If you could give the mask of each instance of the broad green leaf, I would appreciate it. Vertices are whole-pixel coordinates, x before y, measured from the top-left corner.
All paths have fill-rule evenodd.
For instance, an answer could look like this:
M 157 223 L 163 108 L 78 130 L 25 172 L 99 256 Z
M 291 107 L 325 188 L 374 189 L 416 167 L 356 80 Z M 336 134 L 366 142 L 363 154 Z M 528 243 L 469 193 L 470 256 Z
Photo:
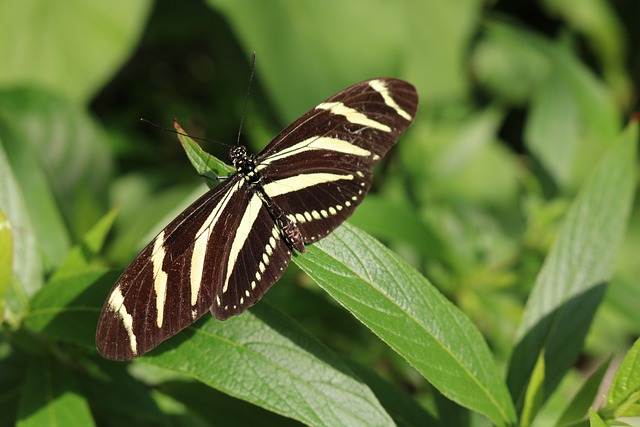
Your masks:
M 589 411 L 589 416 L 590 426 L 593 427 L 608 427 L 607 425 L 598 414 L 598 413 L 594 408 L 590 408 Z
M 544 351 L 545 363 L 545 397 L 549 396 L 581 351 L 584 339 L 597 308 L 601 301 L 614 264 L 616 255 L 626 228 L 634 187 L 635 148 L 638 134 L 637 123 L 632 123 L 624 132 L 583 188 L 569 210 L 561 230 L 544 263 L 527 304 L 517 336 L 509 368 L 508 383 L 513 399 L 521 407 L 525 391 L 538 356 Z
M 9 304 L 12 312 L 19 312 L 21 307 L 26 303 L 25 296 L 29 296 L 36 292 L 42 285 L 42 266 L 34 231 L 31 225 L 30 218 L 19 186 L 16 181 L 14 173 L 9 163 L 2 145 L 0 144 L 0 194 L 0 208 L 6 216 L 13 229 L 13 287 L 9 293 L 13 295 L 14 304 Z M 6 135 L 0 134 L 0 142 L 5 143 Z
M 286 317 L 267 308 L 264 302 L 250 312 L 223 322 L 208 316 L 205 321 L 168 340 L 157 350 L 140 359 L 144 362 L 189 376 L 226 393 L 310 425 L 388 425 L 391 420 L 369 389 L 352 375 L 344 364 Z M 112 272 L 94 271 L 71 277 L 66 277 L 48 284 L 33 299 L 30 312 L 25 318 L 25 326 L 44 335 L 60 340 L 75 343 L 87 348 L 94 348 L 95 330 L 99 313 L 109 289 L 118 277 Z
M 308 247 L 307 254 L 293 258 L 297 264 L 335 299 L 411 364 L 444 395 L 461 405 L 485 415 L 498 426 L 514 424 L 515 413 L 506 388 L 484 339 L 470 320 L 422 276 L 396 255 L 372 238 L 346 223 L 318 244 Z
M 75 379 L 68 367 L 62 365 L 58 362 L 48 357 L 32 358 L 26 377 L 18 412 L 17 427 L 68 426 L 88 427 L 94 425 L 88 403 L 80 393 Z
M 17 418 L 18 407 L 23 388 L 25 374 L 28 368 L 28 358 L 15 346 L 10 344 L 6 341 L 0 339 L 0 415 L 0 427 L 15 427 L 15 422 Z
M 149 385 L 132 376 L 128 369 L 129 365 L 118 364 L 98 358 L 80 358 L 81 367 L 87 374 L 78 378 L 79 385 L 90 404 L 97 424 L 102 425 L 123 426 L 127 425 L 144 426 L 160 426 L 166 423 L 166 415 L 161 412 L 149 393 Z
M 615 375 L 608 394 L 606 411 L 612 413 L 617 417 L 640 417 L 640 338 L 634 344 L 625 357 L 619 367 Z
M 379 238 L 396 243 L 408 243 L 424 257 L 431 257 L 442 254 L 444 250 L 443 244 L 436 233 L 412 210 L 408 204 L 395 202 L 370 193 L 364 200 L 349 220 L 350 223 Z
M 107 185 L 112 166 L 112 161 L 105 134 L 85 110 L 57 95 L 31 88 L 19 88 L 0 91 L 0 114 L 7 118 L 7 125 L 15 136 L 15 141 L 5 146 L 30 212 L 47 268 L 56 267 L 68 250 L 70 243 L 69 235 L 80 237 L 97 221 L 103 210 Z
M 7 291 L 13 275 L 13 233 L 10 222 L 0 208 L 0 313 L 4 313 L 4 298 Z M 0 314 L 0 322 L 3 316 Z
M 369 388 L 356 378 L 340 360 L 286 317 L 262 302 L 244 314 L 222 322 L 208 316 L 196 326 L 165 342 L 156 350 L 141 358 L 139 363 L 147 363 L 189 376 L 228 394 L 309 425 L 319 426 L 376 425 L 391 425 L 392 421 Z
M 0 49 L 3 59 L 3 66 L 0 70 L 0 86 L 35 85 L 46 87 L 63 94 L 71 99 L 82 102 L 87 102 L 124 62 L 137 43 L 151 5 L 149 0 L 131 3 L 125 0 L 118 0 L 107 3 L 94 2 L 84 3 L 60 3 L 54 7 L 46 0 L 27 0 L 18 2 L 7 1 L 0 3 Z
M 95 335 L 97 322 L 100 310 L 108 294 L 108 291 L 118 278 L 116 273 L 104 269 L 96 270 L 72 276 L 66 276 L 58 280 L 47 283 L 33 298 L 30 304 L 29 312 L 24 316 L 24 325 L 29 329 L 58 340 L 75 343 L 88 348 L 95 348 Z
M 220 178 L 228 176 L 235 172 L 235 169 L 205 151 L 187 135 L 178 123 L 174 120 L 174 127 L 178 133 L 177 135 L 189 159 L 193 166 L 199 174 L 207 179 L 209 187 L 212 188 L 218 184 Z
M 414 399 L 398 388 L 398 387 L 383 379 L 371 370 L 364 366 L 354 362 L 347 361 L 349 368 L 370 387 L 386 410 L 392 417 L 398 426 L 425 426 L 438 425 L 439 421 L 433 415 L 428 412 Z
M 193 381 L 178 381 L 174 380 L 159 384 L 156 388 L 159 392 L 180 402 L 184 405 L 193 413 L 199 415 L 201 419 L 211 420 L 211 414 L 215 413 L 215 424 L 223 426 L 243 426 L 258 425 L 262 427 L 276 427 L 299 426 L 299 422 L 281 416 L 251 404 L 224 394 L 199 382 Z
M 528 385 L 525 397 L 523 410 L 520 419 L 520 426 L 525 427 L 530 426 L 533 419 L 544 401 L 544 383 L 545 367 L 544 354 L 540 354 L 532 373 L 531 379 Z
M 602 380 L 610 364 L 610 360 L 601 364 L 595 372 L 591 374 L 589 378 L 585 381 L 572 399 L 567 403 L 564 411 L 559 419 L 557 424 L 562 426 L 577 423 L 584 419 L 594 401 L 597 397 Z
M 65 257 L 61 264 L 49 280 L 50 281 L 56 281 L 63 277 L 77 275 L 87 271 L 94 260 L 102 249 L 108 233 L 111 229 L 118 212 L 118 208 L 114 208 L 109 212 L 87 233 L 79 244 L 72 248 L 70 252 Z

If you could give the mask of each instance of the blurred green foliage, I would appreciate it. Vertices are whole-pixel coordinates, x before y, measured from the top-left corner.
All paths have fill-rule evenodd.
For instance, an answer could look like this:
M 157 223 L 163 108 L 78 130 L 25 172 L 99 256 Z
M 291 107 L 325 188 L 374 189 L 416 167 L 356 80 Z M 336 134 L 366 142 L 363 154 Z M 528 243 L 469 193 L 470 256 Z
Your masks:
M 633 121 L 640 65 L 640 4 L 631 0 L 542 0 L 535 2 L 332 0 L 327 1 L 269 0 L 62 2 L 0 0 L 0 363 L 0 426 L 83 425 L 388 425 L 609 425 L 639 415 L 638 351 L 640 287 L 640 216 L 635 206 L 637 124 Z M 138 122 L 141 116 L 168 128 L 175 117 L 190 134 L 235 144 L 253 50 L 257 51 L 257 67 L 241 141 L 256 153 L 284 126 L 335 92 L 366 78 L 390 76 L 406 79 L 417 87 L 421 105 L 414 125 L 375 173 L 374 190 L 349 221 L 370 235 L 347 226 L 298 258 L 260 304 L 242 316 L 223 322 L 207 318 L 137 361 L 121 365 L 100 359 L 93 344 L 97 317 L 110 286 L 136 253 L 173 217 L 206 190 L 174 136 Z M 203 148 L 224 160 L 226 148 L 205 141 Z M 594 402 L 601 381 L 607 402 Z

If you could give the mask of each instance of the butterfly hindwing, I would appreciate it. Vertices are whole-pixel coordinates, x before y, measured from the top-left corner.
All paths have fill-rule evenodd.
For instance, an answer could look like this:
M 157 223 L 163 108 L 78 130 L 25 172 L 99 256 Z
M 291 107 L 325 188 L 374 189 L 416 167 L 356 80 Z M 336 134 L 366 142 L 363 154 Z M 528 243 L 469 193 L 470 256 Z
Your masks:
M 244 212 L 243 217 L 236 229 L 229 229 L 228 232 L 233 235 L 231 239 L 228 261 L 228 267 L 214 298 L 214 302 L 211 308 L 211 313 L 217 318 L 223 320 L 242 312 L 257 302 L 264 294 L 282 275 L 291 257 L 291 250 L 282 239 L 280 232 L 274 221 L 258 196 L 254 193 Z

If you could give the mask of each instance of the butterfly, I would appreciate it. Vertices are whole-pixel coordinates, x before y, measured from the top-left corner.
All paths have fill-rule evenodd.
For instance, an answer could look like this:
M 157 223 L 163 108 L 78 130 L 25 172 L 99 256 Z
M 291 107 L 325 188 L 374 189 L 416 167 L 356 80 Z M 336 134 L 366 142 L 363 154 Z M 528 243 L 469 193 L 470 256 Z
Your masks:
M 236 172 L 185 209 L 150 242 L 125 270 L 112 288 L 100 315 L 96 336 L 97 349 L 107 359 L 128 360 L 144 354 L 193 323 L 208 311 L 220 321 L 239 314 L 257 302 L 282 275 L 294 252 L 305 253 L 305 245 L 312 244 L 329 234 L 351 215 L 369 191 L 372 181 L 372 169 L 397 141 L 413 121 L 419 99 L 415 89 L 409 82 L 391 78 L 379 78 L 361 82 L 347 88 L 319 104 L 283 130 L 258 155 L 250 155 L 244 146 L 234 146 L 228 154 Z

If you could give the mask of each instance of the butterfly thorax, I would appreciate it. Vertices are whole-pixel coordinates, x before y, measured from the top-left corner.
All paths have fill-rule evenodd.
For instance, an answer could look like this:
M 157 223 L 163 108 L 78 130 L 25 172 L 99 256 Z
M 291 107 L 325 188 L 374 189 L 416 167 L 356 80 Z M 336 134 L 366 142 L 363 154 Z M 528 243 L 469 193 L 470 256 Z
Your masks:
M 238 174 L 244 178 L 261 200 L 279 229 L 282 237 L 289 247 L 305 253 L 304 240 L 298 227 L 271 198 L 266 192 L 262 184 L 262 177 L 256 170 L 255 156 L 247 154 L 247 149 L 243 146 L 237 146 L 230 149 L 229 158 L 236 169 Z

